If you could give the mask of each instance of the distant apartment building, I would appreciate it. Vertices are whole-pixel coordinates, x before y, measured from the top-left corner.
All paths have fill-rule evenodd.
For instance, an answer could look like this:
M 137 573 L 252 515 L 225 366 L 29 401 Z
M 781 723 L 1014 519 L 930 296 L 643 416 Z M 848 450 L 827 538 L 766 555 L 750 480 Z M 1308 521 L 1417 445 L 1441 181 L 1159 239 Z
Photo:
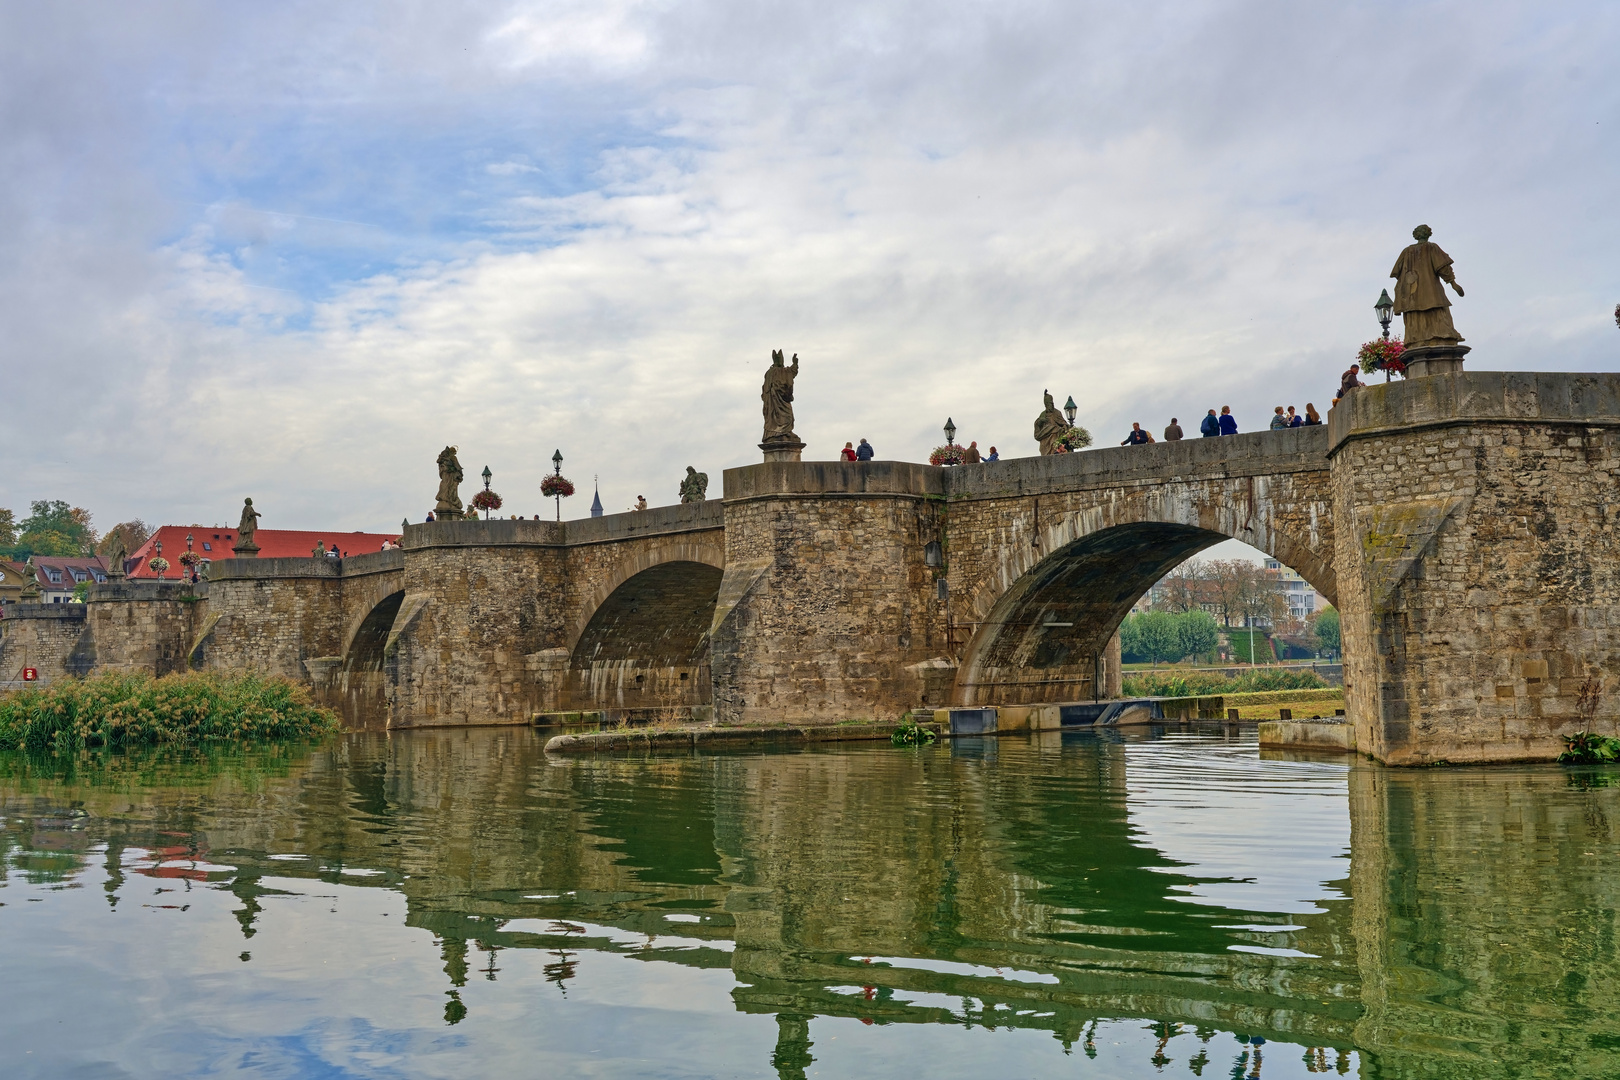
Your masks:
M 1326 599 L 1295 571 L 1276 560 L 1267 558 L 1264 564 L 1266 571 L 1275 578 L 1279 591 L 1286 599 L 1290 617 L 1299 620 L 1305 620 L 1328 605 Z
M 36 555 L 32 559 L 40 595 L 39 602 L 49 604 L 69 603 L 73 601 L 75 588 L 82 583 L 104 583 L 107 579 L 107 563 L 103 557 L 63 557 Z

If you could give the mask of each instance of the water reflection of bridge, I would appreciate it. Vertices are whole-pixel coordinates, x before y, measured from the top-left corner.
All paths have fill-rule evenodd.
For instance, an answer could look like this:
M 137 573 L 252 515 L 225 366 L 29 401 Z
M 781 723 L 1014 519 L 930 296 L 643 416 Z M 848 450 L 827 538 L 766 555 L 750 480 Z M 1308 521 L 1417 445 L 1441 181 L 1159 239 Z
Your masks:
M 1508 1076 L 1548 1044 L 1586 1073 L 1612 1056 L 1575 1036 L 1584 1017 L 1616 1016 L 1612 901 L 1614 878 L 1589 865 L 1567 867 L 1590 925 L 1576 946 L 1564 942 L 1556 899 L 1501 913 L 1535 950 L 1513 962 L 1475 930 L 1480 849 L 1493 852 L 1485 871 L 1504 896 L 1546 895 L 1542 857 L 1522 845 L 1579 833 L 1583 845 L 1617 842 L 1603 793 L 1575 819 L 1552 803 L 1533 812 L 1499 771 L 1472 780 L 1353 769 L 1355 897 L 1296 920 L 1305 929 L 1273 934 L 1228 928 L 1258 921 L 1254 913 L 1183 902 L 1179 893 L 1198 879 L 1142 840 L 1128 817 L 1126 748 L 1118 742 L 1056 736 L 1030 747 L 1039 768 L 997 768 L 962 751 L 815 753 L 546 762 L 528 732 L 484 731 L 354 739 L 306 758 L 270 756 L 151 790 L 136 820 L 121 816 L 133 799 L 120 785 L 1 781 L 14 845 L 34 853 L 35 873 L 71 874 L 91 844 L 107 843 L 106 866 L 117 873 L 123 848 L 173 846 L 178 833 L 237 870 L 212 878 L 237 896 L 243 935 L 254 934 L 273 878 L 308 877 L 392 889 L 406 897 L 410 923 L 436 935 L 451 992 L 509 948 L 556 952 L 547 975 L 565 985 L 579 951 L 621 952 L 650 962 L 732 970 L 736 1009 L 778 1017 L 777 1066 L 784 1076 L 804 1067 L 812 1017 L 1044 1030 L 1079 1046 L 1096 1020 L 1135 1017 L 1338 1049 L 1359 1046 L 1385 1076 L 1443 1064 L 1445 1075 Z M 1309 955 L 1262 955 L 1231 950 L 1254 945 Z M 45 812 L 79 802 L 87 813 L 75 818 Z M 307 852 L 308 863 L 270 860 L 269 855 Z M 1541 978 L 1560 998 L 1538 998 Z

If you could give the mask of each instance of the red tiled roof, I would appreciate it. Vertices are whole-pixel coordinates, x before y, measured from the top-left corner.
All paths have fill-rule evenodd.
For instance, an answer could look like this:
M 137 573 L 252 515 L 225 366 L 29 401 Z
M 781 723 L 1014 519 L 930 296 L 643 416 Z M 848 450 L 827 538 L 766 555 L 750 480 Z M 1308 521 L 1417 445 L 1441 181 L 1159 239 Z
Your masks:
M 193 538 L 192 548 L 205 560 L 212 561 L 235 558 L 232 548 L 238 534 L 233 527 L 162 526 L 130 557 L 139 561 L 129 572 L 129 578 L 149 579 L 158 577 L 146 564 L 157 554 L 156 543 L 162 542 L 162 555 L 172 567 L 163 575 L 170 580 L 178 579 L 182 569 L 178 556 L 187 549 L 186 536 Z M 335 542 L 343 554 L 356 555 L 380 551 L 385 540 L 398 540 L 398 535 L 337 531 L 275 530 L 262 528 L 255 531 L 255 542 L 260 549 L 258 558 L 310 557 L 317 541 L 328 551 Z
M 35 555 L 33 559 L 36 579 L 41 588 L 60 590 L 71 589 L 77 583 L 72 571 L 105 573 L 107 566 L 106 560 L 100 556 L 86 557 L 66 557 Z M 52 568 L 61 574 L 62 581 L 51 581 L 49 573 Z

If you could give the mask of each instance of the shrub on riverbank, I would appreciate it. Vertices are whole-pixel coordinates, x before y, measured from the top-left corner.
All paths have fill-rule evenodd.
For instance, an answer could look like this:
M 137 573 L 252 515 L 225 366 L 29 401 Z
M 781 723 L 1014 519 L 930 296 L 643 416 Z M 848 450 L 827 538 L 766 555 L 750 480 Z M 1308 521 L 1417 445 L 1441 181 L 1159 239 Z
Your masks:
M 1328 684 L 1312 671 L 1268 670 L 1255 670 L 1230 678 L 1216 672 L 1143 672 L 1126 676 L 1122 682 L 1122 693 L 1126 696 L 1194 697 L 1270 691 L 1326 688 Z
M 62 751 L 84 746 L 148 744 L 190 744 L 224 740 L 257 741 L 316 736 L 335 731 L 340 724 L 334 712 L 312 705 L 305 690 L 287 679 L 252 674 L 224 677 L 209 673 L 183 673 L 158 679 L 143 673 L 110 672 L 82 680 L 66 680 L 47 688 L 21 690 L 0 700 L 0 747 Z
M 1620 739 L 1587 731 L 1564 736 L 1565 750 L 1556 758 L 1561 763 L 1584 764 L 1612 763 L 1620 758 Z

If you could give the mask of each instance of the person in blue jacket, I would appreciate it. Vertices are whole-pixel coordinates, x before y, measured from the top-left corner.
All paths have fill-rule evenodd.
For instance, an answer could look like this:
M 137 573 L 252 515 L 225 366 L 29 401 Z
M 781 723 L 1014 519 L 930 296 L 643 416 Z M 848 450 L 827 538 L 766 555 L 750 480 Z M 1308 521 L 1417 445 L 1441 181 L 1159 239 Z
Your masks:
M 856 449 L 856 457 L 858 461 L 869 461 L 873 459 L 875 455 L 875 451 L 865 438 L 861 438 L 859 446 Z
M 1215 409 L 1211 408 L 1201 423 L 1200 430 L 1202 437 L 1218 437 L 1221 433 L 1221 427 Z
M 1230 406 L 1223 406 L 1219 419 L 1220 435 L 1234 435 L 1239 432 L 1235 418 L 1231 415 Z

